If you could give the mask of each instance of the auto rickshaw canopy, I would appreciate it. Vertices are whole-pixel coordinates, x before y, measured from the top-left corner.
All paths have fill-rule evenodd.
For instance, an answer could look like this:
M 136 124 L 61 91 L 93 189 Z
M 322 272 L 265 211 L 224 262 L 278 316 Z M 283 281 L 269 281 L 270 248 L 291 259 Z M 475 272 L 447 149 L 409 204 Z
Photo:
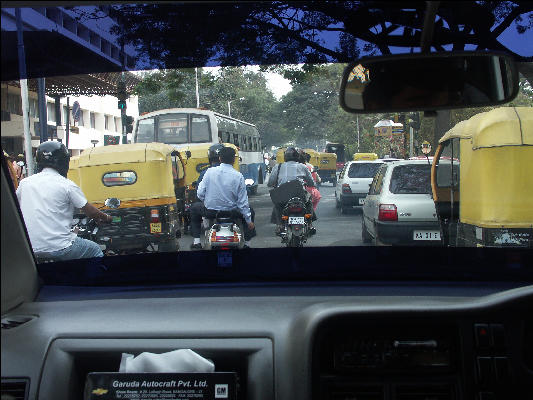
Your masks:
M 482 148 L 515 145 L 533 145 L 533 109 L 530 107 L 502 107 L 486 112 L 477 114 L 467 120 L 460 122 L 447 132 L 439 141 L 440 144 L 452 138 L 471 139 L 472 150 Z
M 136 143 L 132 144 L 117 145 L 96 147 L 84 150 L 78 157 L 71 158 L 70 167 L 68 177 L 80 186 L 89 202 L 93 203 L 97 206 L 103 205 L 105 199 L 115 197 L 121 200 L 121 208 L 146 206 L 176 203 L 175 190 L 175 180 L 183 176 L 182 167 L 175 147 L 161 143 Z
M 444 135 L 440 142 L 442 146 L 452 139 L 459 139 L 459 163 L 460 167 L 459 188 L 460 193 L 459 212 L 460 222 L 484 228 L 533 228 L 533 107 L 503 107 L 479 114 L 459 123 Z

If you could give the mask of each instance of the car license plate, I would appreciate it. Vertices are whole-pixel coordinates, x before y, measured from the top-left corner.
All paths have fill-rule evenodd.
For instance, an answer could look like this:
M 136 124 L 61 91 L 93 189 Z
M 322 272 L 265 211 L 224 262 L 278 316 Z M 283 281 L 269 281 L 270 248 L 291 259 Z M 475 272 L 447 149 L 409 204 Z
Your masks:
M 303 225 L 304 223 L 304 217 L 289 217 L 288 223 L 290 224 L 288 225 Z
M 416 240 L 434 240 L 439 241 L 441 240 L 440 233 L 439 231 L 427 230 L 415 230 L 413 234 L 413 239 Z
M 161 233 L 161 223 L 150 223 L 150 233 Z
M 364 205 L 365 201 L 365 199 L 363 198 L 359 198 L 359 205 Z

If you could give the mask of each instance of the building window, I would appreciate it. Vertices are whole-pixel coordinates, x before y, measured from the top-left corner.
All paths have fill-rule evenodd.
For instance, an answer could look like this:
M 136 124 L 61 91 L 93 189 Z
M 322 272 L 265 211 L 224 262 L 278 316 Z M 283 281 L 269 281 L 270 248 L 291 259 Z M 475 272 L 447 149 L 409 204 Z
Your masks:
M 82 110 L 80 110 L 80 118 L 78 122 L 78 126 L 85 126 L 84 119 L 84 111 Z
M 8 110 L 11 114 L 22 115 L 22 105 L 21 98 L 18 94 L 9 93 L 8 96 Z
M 50 122 L 56 122 L 56 118 L 55 111 L 54 103 L 48 102 L 47 103 L 47 120 Z
M 114 117 L 114 128 L 115 132 L 120 132 L 119 129 L 120 123 L 120 119 L 118 117 Z
M 109 125 L 108 120 L 109 122 L 109 116 L 105 115 L 104 116 L 104 121 L 105 125 L 104 128 L 106 131 L 109 130 Z
M 95 113 L 91 112 L 90 113 L 90 128 L 95 129 Z
M 67 125 L 68 121 L 68 111 L 66 106 L 63 106 L 62 110 L 63 116 L 63 121 L 65 126 Z
M 37 99 L 29 99 L 30 117 L 34 118 L 38 118 L 39 114 L 38 106 L 38 102 Z

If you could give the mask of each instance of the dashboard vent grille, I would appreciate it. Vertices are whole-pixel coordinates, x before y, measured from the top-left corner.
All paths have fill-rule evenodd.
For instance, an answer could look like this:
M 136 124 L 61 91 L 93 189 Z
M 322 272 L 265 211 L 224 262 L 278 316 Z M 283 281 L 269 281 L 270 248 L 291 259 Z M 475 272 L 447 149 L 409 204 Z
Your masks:
M 450 385 L 414 385 L 412 386 L 400 386 L 396 388 L 396 399 L 399 400 L 454 400 L 455 398 L 454 391 Z
M 26 400 L 28 396 L 29 380 L 25 379 L 1 379 L 0 391 L 2 400 Z
M 35 317 L 29 316 L 20 316 L 15 315 L 13 316 L 8 316 L 1 319 L 1 328 L 2 330 L 7 329 L 11 329 L 19 326 L 33 319 Z
M 334 400 L 345 400 L 349 399 L 366 400 L 383 400 L 384 396 L 383 387 L 379 386 L 375 386 L 371 387 L 366 386 L 356 387 L 352 387 L 340 389 L 334 389 L 331 394 L 329 399 Z

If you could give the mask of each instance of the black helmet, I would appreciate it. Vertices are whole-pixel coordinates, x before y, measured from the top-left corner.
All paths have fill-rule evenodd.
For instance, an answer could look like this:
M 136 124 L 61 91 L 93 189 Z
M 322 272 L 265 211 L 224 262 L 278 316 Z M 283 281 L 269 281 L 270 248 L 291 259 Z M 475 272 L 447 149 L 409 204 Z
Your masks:
M 289 147 L 285 150 L 284 155 L 284 161 L 294 161 L 298 162 L 300 158 L 300 156 L 297 148 L 293 147 Z
M 208 156 L 209 162 L 217 162 L 219 161 L 220 153 L 221 149 L 225 147 L 224 146 L 223 144 L 215 144 L 211 146 L 210 146 L 208 150 Z
M 52 168 L 58 171 L 62 176 L 66 177 L 69 167 L 70 155 L 64 144 L 56 141 L 48 141 L 40 144 L 36 152 L 37 171 L 40 172 L 46 167 Z

